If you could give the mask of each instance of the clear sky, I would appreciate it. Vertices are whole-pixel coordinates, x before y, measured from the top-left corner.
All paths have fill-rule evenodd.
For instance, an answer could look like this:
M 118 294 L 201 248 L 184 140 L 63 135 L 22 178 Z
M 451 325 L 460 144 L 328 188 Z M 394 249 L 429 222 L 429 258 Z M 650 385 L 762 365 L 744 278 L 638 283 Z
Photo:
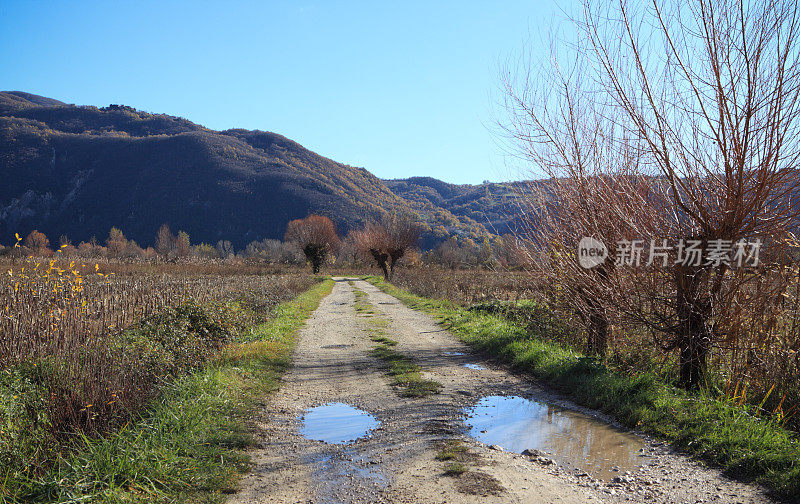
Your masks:
M 380 177 L 432 176 L 460 184 L 515 178 L 491 130 L 497 115 L 498 65 L 560 17 L 564 1 L 544 0 L 357 2 L 315 1 L 236 2 L 168 1 L 157 2 L 0 0 L 0 90 L 22 90 L 72 103 L 101 106 L 123 104 L 151 112 L 180 116 L 214 129 L 241 128 L 275 131 L 339 162 L 365 167 Z

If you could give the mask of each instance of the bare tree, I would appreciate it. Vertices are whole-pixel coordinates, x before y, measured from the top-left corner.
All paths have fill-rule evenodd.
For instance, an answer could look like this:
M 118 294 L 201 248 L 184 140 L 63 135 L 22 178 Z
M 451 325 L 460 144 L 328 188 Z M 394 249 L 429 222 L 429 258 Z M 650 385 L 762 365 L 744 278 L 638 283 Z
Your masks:
M 113 257 L 122 257 L 128 245 L 128 241 L 121 230 L 113 226 L 109 232 L 109 235 L 106 241 L 106 245 L 109 255 Z
M 612 310 L 610 295 L 615 286 L 615 242 L 632 234 L 649 232 L 657 217 L 646 200 L 652 183 L 638 174 L 640 146 L 619 124 L 614 109 L 599 102 L 587 79 L 587 72 L 580 60 L 569 65 L 558 61 L 558 53 L 554 49 L 550 66 L 542 64 L 526 68 L 522 76 L 507 70 L 503 81 L 509 121 L 502 126 L 514 142 L 515 152 L 538 170 L 533 176 L 545 174 L 550 180 L 519 185 L 521 213 L 517 237 L 534 246 L 517 251 L 535 255 L 525 260 L 534 276 L 547 281 L 539 291 L 545 301 L 550 302 L 554 289 L 560 292 L 559 301 L 575 311 L 587 333 L 586 349 L 589 354 L 605 355 L 610 337 Z M 577 255 L 580 241 L 585 238 L 610 247 L 605 256 L 590 264 Z
M 229 240 L 219 240 L 215 247 L 218 254 L 221 259 L 228 259 L 234 255 L 234 250 L 232 244 Z
M 631 171 L 621 175 L 606 164 L 595 165 L 601 175 L 610 175 L 614 183 L 651 180 L 648 188 L 639 191 L 649 212 L 637 212 L 627 191 L 614 190 L 624 198 L 609 198 L 610 206 L 600 205 L 598 215 L 613 216 L 621 234 L 680 241 L 694 240 L 705 250 L 716 244 L 735 244 L 745 240 L 780 241 L 798 219 L 793 197 L 798 189 L 798 106 L 800 99 L 800 52 L 797 41 L 800 22 L 796 1 L 753 2 L 696 0 L 687 2 L 653 0 L 643 7 L 624 0 L 597 4 L 585 0 L 581 17 L 575 23 L 581 43 L 573 45 L 577 71 L 591 78 L 584 89 L 596 105 L 588 123 L 617 128 L 618 134 L 604 135 L 615 148 L 604 152 L 631 154 Z M 665 350 L 679 350 L 680 383 L 688 388 L 703 384 L 709 351 L 722 335 L 738 329 L 727 315 L 748 305 L 746 296 L 737 296 L 743 283 L 755 275 L 731 275 L 729 261 L 688 263 L 680 257 L 681 250 L 674 250 L 655 273 L 633 272 L 610 279 L 625 281 L 632 292 L 615 300 L 620 311 L 658 332 Z M 568 153 L 578 139 L 592 148 L 594 134 L 585 135 L 582 129 L 551 141 L 553 147 Z M 527 80 L 513 96 L 540 114 L 545 101 L 533 102 L 525 91 L 532 82 Z M 587 123 L 583 113 L 578 120 L 555 121 L 564 130 Z M 524 145 L 535 144 L 539 137 L 518 136 Z M 594 173 L 586 181 L 604 180 Z M 602 287 L 606 280 L 590 283 Z M 634 212 L 618 212 L 625 207 Z
M 338 258 L 341 262 L 345 262 L 351 266 L 355 266 L 362 258 L 362 254 L 359 245 L 358 238 L 361 231 L 359 230 L 351 230 L 342 241 Z
M 608 14 L 585 2 L 585 27 L 594 60 L 602 69 L 598 83 L 626 115 L 631 128 L 646 146 L 647 161 L 664 183 L 663 211 L 673 217 L 664 235 L 680 239 L 698 239 L 706 249 L 712 243 L 782 237 L 798 216 L 792 200 L 798 189 L 798 108 L 800 96 L 800 60 L 798 4 L 793 1 L 756 2 L 699 0 L 664 4 L 656 1 L 639 13 L 620 0 L 613 25 L 601 20 Z M 673 265 L 675 319 L 659 326 L 668 336 L 666 347 L 680 349 L 680 383 L 691 388 L 703 382 L 708 353 L 725 324 L 724 314 L 738 286 L 725 280 L 730 266 L 723 264 Z
M 340 243 L 334 224 L 329 218 L 318 215 L 311 215 L 305 218 L 293 220 L 288 223 L 284 241 L 292 243 L 302 251 L 312 266 L 312 270 L 314 274 L 318 273 L 327 256 L 337 251 Z
M 510 233 L 506 233 L 500 237 L 499 243 L 493 249 L 493 254 L 500 267 L 509 270 L 520 270 L 530 265 L 531 254 L 530 253 L 530 244 L 521 236 Z
M 288 243 L 273 239 L 266 239 L 259 241 L 254 241 L 247 245 L 243 253 L 244 257 L 261 260 L 271 264 L 303 264 L 305 260 L 303 254 L 299 253 L 295 247 Z
M 180 230 L 175 240 L 175 247 L 177 256 L 183 258 L 188 257 L 190 251 L 191 245 L 189 234 Z
M 396 264 L 405 254 L 407 250 L 415 245 L 419 238 L 419 228 L 413 216 L 408 214 L 391 214 L 386 216 L 378 223 L 368 224 L 363 230 L 356 232 L 355 239 L 363 255 L 370 256 L 382 270 L 385 279 L 389 280 L 393 275 Z
M 72 257 L 76 255 L 78 251 L 69 238 L 66 234 L 62 234 L 59 239 L 59 251 L 62 256 L 67 257 Z
M 123 252 L 123 256 L 129 258 L 140 258 L 145 255 L 145 251 L 137 244 L 135 240 L 128 240 L 124 251 Z
M 169 258 L 175 253 L 176 247 L 177 237 L 173 234 L 169 225 L 165 223 L 158 230 L 155 243 L 155 249 L 159 255 L 160 255 L 164 258 Z

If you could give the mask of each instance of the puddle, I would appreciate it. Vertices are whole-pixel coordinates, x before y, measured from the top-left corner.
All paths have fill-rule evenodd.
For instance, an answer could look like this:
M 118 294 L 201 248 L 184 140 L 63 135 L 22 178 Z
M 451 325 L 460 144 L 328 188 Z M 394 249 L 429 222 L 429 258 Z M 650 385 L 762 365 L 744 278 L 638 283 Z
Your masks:
M 299 431 L 305 438 L 323 441 L 332 444 L 337 444 L 350 442 L 366 435 L 381 423 L 368 413 L 345 403 L 336 402 L 308 409 L 302 417 L 302 426 Z
M 463 364 L 463 368 L 464 367 L 475 370 L 485 370 L 486 368 L 482 366 L 475 364 L 469 363 L 465 363 L 467 364 Z
M 462 352 L 444 352 L 444 355 L 453 356 L 463 356 L 466 354 Z
M 330 345 L 325 345 L 321 346 L 321 348 L 326 349 L 333 349 L 348 348 L 354 346 L 351 344 L 332 344 Z
M 535 449 L 546 452 L 561 465 L 580 469 L 596 478 L 608 480 L 625 471 L 632 471 L 642 464 L 637 451 L 644 446 L 643 442 L 637 437 L 587 415 L 515 396 L 489 396 L 481 399 L 476 405 L 465 410 L 470 435 L 488 445 L 496 444 L 508 451 L 519 453 L 526 449 Z M 611 468 L 618 468 L 620 472 L 615 472 Z
M 356 488 L 376 495 L 386 490 L 388 479 L 381 471 L 380 465 L 350 448 L 345 448 L 332 452 L 328 451 L 310 456 L 307 460 L 313 466 L 312 481 L 312 490 L 316 497 L 313 501 L 322 504 L 339 504 L 353 501 L 352 489 Z

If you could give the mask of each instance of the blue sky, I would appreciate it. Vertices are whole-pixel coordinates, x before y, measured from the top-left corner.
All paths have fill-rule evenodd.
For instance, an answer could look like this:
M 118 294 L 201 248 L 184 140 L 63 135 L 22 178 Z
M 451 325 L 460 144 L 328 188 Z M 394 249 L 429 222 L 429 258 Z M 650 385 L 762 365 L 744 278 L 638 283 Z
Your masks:
M 492 122 L 498 118 L 499 65 L 553 24 L 553 16 L 560 16 L 565 0 L 519 1 L 337 2 L 333 1 L 265 2 L 194 1 L 130 2 L 65 2 L 0 0 L 0 90 L 21 90 L 77 104 L 97 105 L 126 104 L 142 110 L 181 116 L 216 130 L 237 127 L 275 131 L 337 161 L 366 168 L 380 177 L 432 176 L 460 184 L 514 178 L 516 174 L 492 132 Z

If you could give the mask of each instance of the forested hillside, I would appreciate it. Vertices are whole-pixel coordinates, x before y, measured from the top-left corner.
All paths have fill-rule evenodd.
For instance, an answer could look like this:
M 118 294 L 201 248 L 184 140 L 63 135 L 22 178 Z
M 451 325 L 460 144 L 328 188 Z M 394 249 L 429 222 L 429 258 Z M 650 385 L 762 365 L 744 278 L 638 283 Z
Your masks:
M 179 117 L 143 112 L 121 104 L 102 107 L 68 105 L 60 101 L 20 92 L 0 92 L 0 210 L 0 243 L 11 241 L 15 233 L 26 234 L 35 228 L 52 237 L 67 234 L 74 242 L 107 235 L 112 225 L 122 229 L 126 235 L 144 245 L 152 244 L 158 226 L 165 223 L 189 233 L 193 242 L 213 242 L 227 238 L 238 248 L 254 240 L 282 237 L 288 221 L 314 213 L 330 216 L 342 233 L 386 212 L 417 212 L 425 230 L 423 243 L 432 244 L 454 235 L 481 238 L 502 222 L 510 191 L 506 185 L 455 186 L 431 179 L 384 182 L 364 169 L 341 164 L 303 148 L 300 144 L 272 132 L 240 130 L 214 131 Z M 437 183 L 444 189 L 428 196 Z
M 408 201 L 412 208 L 421 213 L 434 216 L 438 219 L 445 219 L 448 213 L 459 219 L 480 225 L 495 234 L 501 235 L 513 230 L 513 216 L 520 212 L 517 197 L 523 189 L 519 183 L 492 183 L 488 182 L 478 185 L 465 184 L 461 185 L 452 184 L 430 177 L 412 177 L 407 179 L 385 180 L 386 184 L 392 192 Z

